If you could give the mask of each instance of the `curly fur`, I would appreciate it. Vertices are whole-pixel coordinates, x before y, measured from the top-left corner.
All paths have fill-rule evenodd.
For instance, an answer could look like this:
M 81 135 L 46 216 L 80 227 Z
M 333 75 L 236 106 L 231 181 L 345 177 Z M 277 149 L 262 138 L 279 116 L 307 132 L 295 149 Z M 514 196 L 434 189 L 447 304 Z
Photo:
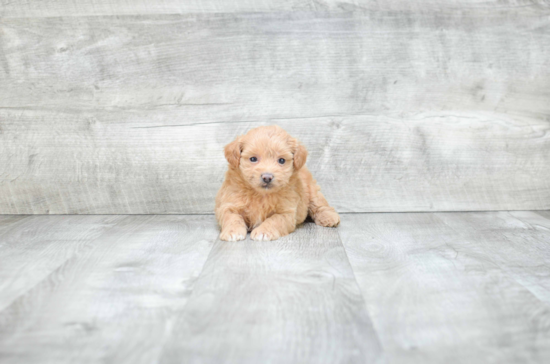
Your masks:
M 302 144 L 278 126 L 263 126 L 250 130 L 245 136 L 240 136 L 225 147 L 225 156 L 229 164 L 223 184 L 217 195 L 215 213 L 221 229 L 220 239 L 229 241 L 245 240 L 248 231 L 251 231 L 251 238 L 255 240 L 274 240 L 293 232 L 299 224 L 303 223 L 308 215 L 320 226 L 336 227 L 340 221 L 339 215 L 327 202 L 308 169 L 304 166 L 308 152 Z M 262 173 L 271 173 L 274 177 L 272 183 L 266 184 L 261 177 Z M 257 162 L 251 162 L 251 157 L 257 157 Z M 279 163 L 280 158 L 286 159 L 284 164 Z

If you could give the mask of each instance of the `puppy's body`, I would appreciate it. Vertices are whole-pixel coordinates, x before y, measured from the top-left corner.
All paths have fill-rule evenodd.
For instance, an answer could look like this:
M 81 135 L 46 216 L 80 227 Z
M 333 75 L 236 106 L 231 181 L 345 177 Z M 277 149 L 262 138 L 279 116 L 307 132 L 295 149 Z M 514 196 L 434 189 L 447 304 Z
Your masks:
M 255 240 L 273 240 L 290 233 L 310 215 L 317 224 L 324 226 L 337 226 L 340 220 L 335 210 L 329 206 L 308 169 L 304 166 L 307 155 L 306 149 L 295 139 L 289 136 L 284 130 L 277 126 L 255 128 L 226 146 L 225 153 L 229 166 L 224 182 L 216 198 L 216 216 L 221 227 L 220 239 L 231 241 L 241 240 L 246 237 L 247 231 L 251 231 L 251 238 Z

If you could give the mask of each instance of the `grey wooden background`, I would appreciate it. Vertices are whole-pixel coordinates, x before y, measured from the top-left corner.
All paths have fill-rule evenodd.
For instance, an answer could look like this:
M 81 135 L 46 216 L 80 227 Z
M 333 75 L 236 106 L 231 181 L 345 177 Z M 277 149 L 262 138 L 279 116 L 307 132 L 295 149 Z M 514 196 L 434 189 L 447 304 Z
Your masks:
M 221 148 L 236 136 L 258 125 L 277 123 L 302 140 L 311 153 L 308 164 L 330 202 L 341 212 L 550 209 L 550 1 L 437 0 L 341 1 L 270 0 L 208 1 L 88 1 L 53 0 L 45 2 L 0 0 L 0 214 L 78 214 L 210 213 L 226 167 Z

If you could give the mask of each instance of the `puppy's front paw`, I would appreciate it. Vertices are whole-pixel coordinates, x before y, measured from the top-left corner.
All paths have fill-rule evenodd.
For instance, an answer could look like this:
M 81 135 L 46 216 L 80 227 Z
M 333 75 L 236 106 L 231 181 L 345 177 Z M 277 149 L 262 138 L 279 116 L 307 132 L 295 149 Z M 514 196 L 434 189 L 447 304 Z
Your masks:
M 328 227 L 335 227 L 339 225 L 340 221 L 340 219 L 338 213 L 334 211 L 330 210 L 326 210 L 317 214 L 316 213 L 314 220 L 316 224 L 321 226 Z
M 238 241 L 246 239 L 247 231 L 246 227 L 240 226 L 237 227 L 231 227 L 223 229 L 220 235 L 220 239 L 224 241 Z
M 251 233 L 251 238 L 256 241 L 269 241 L 278 239 L 280 236 L 279 232 L 278 232 L 271 228 L 268 228 L 262 225 L 260 225 L 260 226 L 254 229 Z

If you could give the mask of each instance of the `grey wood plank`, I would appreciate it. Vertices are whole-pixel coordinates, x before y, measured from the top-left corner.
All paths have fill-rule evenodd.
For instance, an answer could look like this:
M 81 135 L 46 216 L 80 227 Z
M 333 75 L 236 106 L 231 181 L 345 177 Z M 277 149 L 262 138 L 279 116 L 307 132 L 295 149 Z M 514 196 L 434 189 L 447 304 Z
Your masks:
M 478 110 L 517 113 L 543 117 L 550 111 L 546 98 L 550 91 L 550 50 L 545 46 L 550 40 L 550 9 L 533 11 L 525 7 L 499 11 L 490 8 L 467 12 L 373 12 L 357 13 L 305 12 L 236 14 L 109 16 L 4 19 L 0 25 L 3 35 L 0 39 L 0 107 L 13 108 L 102 109 L 182 109 L 187 112 L 187 119 L 230 120 L 245 120 L 275 117 L 301 117 L 394 111 L 399 112 L 437 110 Z
M 0 355 L 3 363 L 96 363 L 101 362 L 132 363 L 154 363 L 160 354 L 175 312 L 183 308 L 218 233 L 214 218 L 209 216 L 127 216 L 48 275 L 44 276 L 42 281 L 17 299 L 0 313 Z M 81 244 L 77 241 L 59 240 L 50 249 L 56 249 L 59 255 L 65 255 L 71 244 Z M 45 232 L 41 235 L 47 240 L 49 233 Z M 26 255 L 26 249 L 21 248 L 21 255 Z M 87 215 L 86 219 L 98 219 Z M 49 220 L 55 217 L 41 217 Z M 30 260 L 38 258 L 31 255 Z M 70 219 L 82 219 L 74 216 Z
M 307 222 L 293 234 L 272 242 L 259 243 L 249 240 L 232 243 L 217 241 L 208 259 L 187 305 L 173 325 L 170 340 L 166 343 L 161 363 L 371 363 L 382 359 L 379 344 L 364 306 L 363 300 L 342 246 L 336 229 L 323 228 Z
M 550 211 L 537 211 L 536 213 L 544 217 L 545 218 L 550 220 Z M 548 225 L 546 223 L 542 226 L 548 227 Z
M 16 224 L 8 224 L 7 218 L 15 216 L 8 215 L 0 221 L 0 284 L 0 311 L 10 305 L 19 297 L 31 289 L 76 254 L 86 248 L 122 218 L 114 216 L 39 216 L 25 217 Z
M 509 274 L 508 268 L 520 264 L 531 265 L 530 259 L 542 243 L 532 244 L 528 237 L 535 235 L 540 239 L 540 231 L 533 231 L 507 213 L 407 213 L 403 214 L 360 214 L 343 216 L 340 231 L 343 243 L 363 294 L 388 363 L 516 363 L 520 362 L 545 363 L 550 356 L 550 328 L 547 324 L 550 318 L 550 307 Z M 486 231 L 495 234 L 506 225 L 500 241 L 487 239 Z M 518 252 L 522 241 L 524 252 L 520 257 L 504 253 Z
M 543 9 L 548 7 L 548 2 L 543 0 L 538 1 L 514 0 L 502 1 L 492 0 L 391 0 L 382 2 L 370 0 L 265 0 L 261 1 L 251 0 L 238 0 L 234 1 L 218 0 L 201 1 L 197 0 L 158 0 L 154 1 L 136 0 L 131 2 L 117 0 L 99 1 L 92 1 L 88 0 L 75 2 L 67 0 L 52 0 L 45 2 L 20 1 L 0 0 L 0 16 L 7 18 L 12 17 L 41 17 L 64 16 L 117 15 L 148 14 L 218 13 L 227 12 L 294 11 L 351 11 L 374 10 L 412 11 L 443 10 L 459 10 L 459 11 L 489 7 L 493 9 L 510 8 L 515 9 L 529 7 L 536 9 Z
M 550 82 L 549 18 L 545 9 L 532 10 L 530 6 L 504 10 L 478 9 L 467 12 L 320 12 L 134 16 L 2 19 L 0 30 L 0 213 L 14 214 L 51 213 L 210 213 L 225 166 L 219 149 L 237 134 L 264 123 L 279 123 L 301 138 L 313 153 L 309 163 L 329 199 L 340 211 L 424 211 L 526 209 L 548 209 L 550 201 L 548 123 Z
M 510 213 L 504 212 L 495 213 L 492 218 L 488 219 L 485 213 L 452 214 L 450 219 L 448 214 L 437 214 L 443 221 L 455 230 L 460 232 L 460 239 L 469 240 L 475 240 L 479 246 L 479 250 L 490 256 L 492 263 L 498 265 L 501 270 L 525 287 L 538 298 L 550 305 L 550 220 L 534 212 L 526 211 L 515 211 Z
M 18 225 L 24 224 L 26 219 L 30 218 L 30 215 L 0 215 L 0 239 L 4 235 L 8 234 L 11 230 L 16 229 Z M 0 246 L 3 246 L 2 240 L 0 240 Z
M 185 113 L 127 112 L 80 113 L 76 112 L 12 111 L 2 110 L 0 122 L 3 132 L 0 136 L 0 213 L 8 214 L 167 213 L 213 213 L 215 194 L 221 185 L 227 165 L 222 152 L 223 146 L 237 136 L 256 126 L 277 123 L 301 140 L 310 152 L 307 164 L 328 200 L 339 212 L 495 210 L 550 209 L 550 123 L 541 119 L 490 113 L 428 112 L 424 113 L 375 115 L 350 115 L 295 119 L 274 119 L 258 122 L 197 124 L 185 119 Z

